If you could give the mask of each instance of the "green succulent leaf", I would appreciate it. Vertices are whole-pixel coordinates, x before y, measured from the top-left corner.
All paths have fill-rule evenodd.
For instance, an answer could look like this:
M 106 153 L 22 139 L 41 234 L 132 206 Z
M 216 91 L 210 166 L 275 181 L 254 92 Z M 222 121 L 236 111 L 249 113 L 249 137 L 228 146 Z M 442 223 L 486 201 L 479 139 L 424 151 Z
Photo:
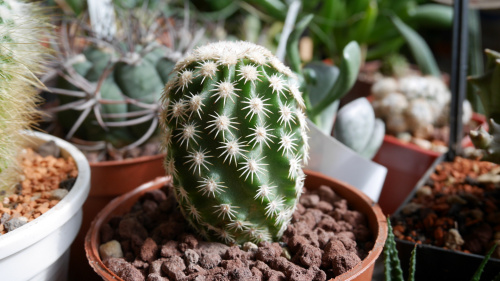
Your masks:
M 483 272 L 484 269 L 491 256 L 495 250 L 498 245 L 495 243 L 485 256 L 480 265 L 477 269 L 471 280 L 472 281 L 479 281 Z
M 334 85 L 325 97 L 313 107 L 310 112 L 311 118 L 314 118 L 323 112 L 327 108 L 336 101 L 342 98 L 353 86 L 357 78 L 361 63 L 361 51 L 357 42 L 353 41 L 348 44 L 344 49 L 342 55 L 342 60 L 340 66 L 340 74 Z
M 413 56 L 421 71 L 425 74 L 429 74 L 438 77 L 440 77 L 441 74 L 434 57 L 429 47 L 423 38 L 413 29 L 405 23 L 396 15 L 392 15 L 390 18 L 392 22 L 396 28 L 405 39 L 411 51 Z
M 453 21 L 453 8 L 450 6 L 429 3 L 429 4 L 418 5 L 410 11 L 409 15 L 411 20 L 416 23 L 423 26 L 428 26 L 434 28 L 451 28 Z
M 309 108 L 316 106 L 327 97 L 330 89 L 332 89 L 339 77 L 340 73 L 339 69 L 336 66 L 328 65 L 322 62 L 311 62 L 304 67 L 304 71 L 310 71 L 313 75 L 315 81 L 308 81 L 306 84 L 306 88 L 305 93 L 307 93 L 308 100 L 310 104 Z M 339 103 L 338 101 L 333 103 L 320 114 L 313 119 L 311 119 L 325 134 L 330 135 L 332 130 L 335 116 L 338 108 Z

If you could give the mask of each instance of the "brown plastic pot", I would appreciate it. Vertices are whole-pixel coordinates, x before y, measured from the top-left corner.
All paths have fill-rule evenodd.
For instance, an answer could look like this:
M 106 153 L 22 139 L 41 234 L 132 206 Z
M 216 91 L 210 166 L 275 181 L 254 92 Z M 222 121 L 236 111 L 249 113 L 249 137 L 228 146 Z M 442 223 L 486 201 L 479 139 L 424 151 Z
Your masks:
M 69 274 L 71 280 L 80 281 L 94 280 L 91 278 L 98 278 L 93 269 L 89 266 L 85 256 L 84 243 L 84 239 L 92 221 L 101 209 L 103 209 L 111 200 L 132 190 L 143 183 L 165 175 L 165 171 L 163 165 L 164 153 L 159 155 L 138 157 L 133 159 L 128 159 L 117 161 L 110 161 L 90 163 L 91 173 L 91 189 L 87 200 L 83 206 L 83 220 L 81 228 L 76 239 L 71 248 L 70 269 Z
M 386 219 L 378 205 L 376 204 L 363 193 L 357 189 L 347 184 L 325 176 L 319 173 L 310 171 L 305 171 L 307 176 L 305 182 L 305 186 L 310 189 L 314 189 L 318 188 L 322 185 L 330 186 L 335 193 L 347 200 L 352 207 L 366 215 L 369 223 L 369 227 L 374 236 L 374 246 L 365 259 L 349 271 L 332 280 L 345 280 L 368 281 L 372 279 L 375 262 L 382 252 L 387 236 L 388 229 Z M 162 177 L 144 184 L 134 190 L 115 199 L 108 204 L 97 216 L 92 223 L 90 228 L 85 238 L 85 249 L 88 261 L 95 271 L 105 280 L 123 280 L 112 272 L 105 266 L 100 258 L 98 251 L 100 243 L 100 228 L 109 221 L 112 217 L 125 214 L 145 192 L 160 188 L 171 179 L 167 177 Z
M 434 151 L 424 149 L 414 144 L 401 141 L 393 136 L 385 135 L 382 145 L 376 155 L 374 156 L 373 161 L 386 167 L 388 171 L 386 177 L 378 202 L 384 214 L 392 214 L 402 205 L 405 200 L 425 176 L 427 172 L 437 160 L 441 153 Z M 474 113 L 472 119 L 473 121 L 481 126 L 487 126 L 485 115 Z M 468 135 L 462 139 L 462 147 L 473 146 Z

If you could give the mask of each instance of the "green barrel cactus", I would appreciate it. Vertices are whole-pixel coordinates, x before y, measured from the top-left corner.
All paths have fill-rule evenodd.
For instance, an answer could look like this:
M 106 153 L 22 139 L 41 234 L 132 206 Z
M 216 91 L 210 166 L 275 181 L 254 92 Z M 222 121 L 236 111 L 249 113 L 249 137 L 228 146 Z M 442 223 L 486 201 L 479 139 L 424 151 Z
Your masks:
M 183 60 L 178 62 L 174 70 L 175 77 L 166 84 L 162 98 L 163 110 L 161 119 L 165 133 L 164 145 L 166 150 L 165 165 L 167 173 L 173 176 L 176 196 L 181 210 L 190 224 L 209 240 L 218 240 L 230 244 L 240 244 L 245 242 L 276 241 L 286 229 L 303 188 L 304 176 L 302 166 L 308 157 L 308 149 L 303 99 L 293 73 L 265 48 L 246 42 L 220 42 L 206 45 L 195 50 Z
M 11 190 L 19 181 L 17 157 L 25 142 L 22 130 L 30 128 L 36 118 L 36 105 L 38 94 L 35 87 L 42 87 L 41 83 L 36 77 L 43 69 L 43 65 L 47 57 L 47 49 L 43 44 L 48 35 L 49 26 L 45 21 L 41 9 L 35 4 L 22 1 L 6 0 L 0 0 L 0 191 Z M 1 198 L 3 193 L 0 193 Z

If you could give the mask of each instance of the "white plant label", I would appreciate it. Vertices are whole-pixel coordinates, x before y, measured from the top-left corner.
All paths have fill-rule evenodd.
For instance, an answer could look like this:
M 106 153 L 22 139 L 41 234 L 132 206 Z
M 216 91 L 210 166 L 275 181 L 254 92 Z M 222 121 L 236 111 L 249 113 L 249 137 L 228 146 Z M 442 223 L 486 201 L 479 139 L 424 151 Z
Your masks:
M 112 40 L 116 32 L 115 14 L 114 7 L 112 0 L 87 0 L 91 23 L 92 29 L 96 34 L 98 38 L 106 40 Z

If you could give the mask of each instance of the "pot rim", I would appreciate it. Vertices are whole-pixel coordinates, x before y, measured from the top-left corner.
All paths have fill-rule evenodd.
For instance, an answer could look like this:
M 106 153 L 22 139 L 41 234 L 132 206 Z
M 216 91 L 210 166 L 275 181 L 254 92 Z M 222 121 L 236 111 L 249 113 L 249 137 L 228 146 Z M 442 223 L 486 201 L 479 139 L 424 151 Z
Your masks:
M 161 153 L 154 155 L 142 156 L 134 158 L 129 158 L 121 160 L 102 161 L 100 162 L 91 162 L 89 163 L 90 167 L 94 168 L 95 167 L 100 167 L 119 166 L 130 165 L 142 162 L 147 162 L 156 160 L 159 158 L 164 158 L 166 153 L 162 152 Z
M 388 232 L 388 228 L 386 219 L 380 207 L 361 191 L 350 185 L 341 181 L 326 176 L 320 173 L 308 170 L 303 170 L 308 177 L 318 177 L 330 182 L 334 185 L 341 185 L 347 188 L 347 192 L 353 193 L 362 200 L 361 204 L 372 210 L 373 214 L 364 214 L 376 217 L 373 221 L 377 224 L 369 227 L 372 229 L 377 229 L 379 233 L 373 233 L 374 239 L 374 245 L 365 258 L 351 270 L 335 278 L 335 280 L 352 280 L 363 273 L 369 268 L 373 266 L 375 262 L 382 252 Z M 143 184 L 135 189 L 112 200 L 106 207 L 102 209 L 92 222 L 85 238 L 85 250 L 89 263 L 96 273 L 106 280 L 122 280 L 105 266 L 100 258 L 98 251 L 99 243 L 99 230 L 103 224 L 107 222 L 110 215 L 120 204 L 120 202 L 126 201 L 135 196 L 154 186 L 162 185 L 170 181 L 171 176 L 164 176 Z
M 53 140 L 60 149 L 62 154 L 73 158 L 78 168 L 78 176 L 71 190 L 59 203 L 36 219 L 24 225 L 13 231 L 0 236 L 0 259 L 3 259 L 24 249 L 43 239 L 57 229 L 61 227 L 69 220 L 80 210 L 88 195 L 90 188 L 90 167 L 88 161 L 81 151 L 68 142 L 54 136 L 44 133 L 33 131 L 25 131 L 25 134 L 34 139 L 34 143 Z

